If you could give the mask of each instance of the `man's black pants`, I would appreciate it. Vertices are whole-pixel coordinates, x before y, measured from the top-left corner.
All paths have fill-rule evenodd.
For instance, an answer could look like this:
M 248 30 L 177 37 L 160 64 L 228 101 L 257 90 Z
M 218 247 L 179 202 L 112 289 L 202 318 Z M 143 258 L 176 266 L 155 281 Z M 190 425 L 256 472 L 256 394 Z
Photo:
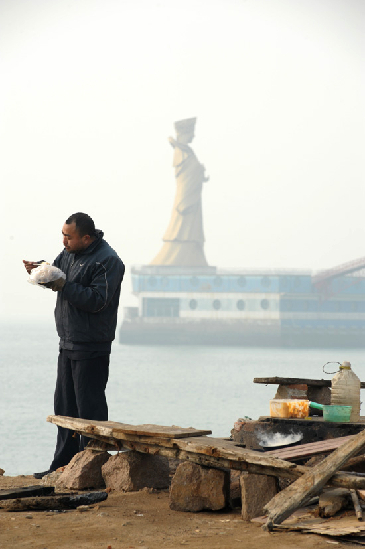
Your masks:
M 85 358 L 81 360 L 73 358 L 78 355 L 71 351 L 61 349 L 58 358 L 58 369 L 56 386 L 54 398 L 54 414 L 58 415 L 105 421 L 108 419 L 108 410 L 105 393 L 109 372 L 109 363 L 110 355 L 106 354 L 95 358 Z M 90 439 L 77 435 L 68 429 L 58 427 L 57 443 L 54 458 L 50 469 L 55 470 L 59 467 L 67 465 L 74 455 L 83 450 Z

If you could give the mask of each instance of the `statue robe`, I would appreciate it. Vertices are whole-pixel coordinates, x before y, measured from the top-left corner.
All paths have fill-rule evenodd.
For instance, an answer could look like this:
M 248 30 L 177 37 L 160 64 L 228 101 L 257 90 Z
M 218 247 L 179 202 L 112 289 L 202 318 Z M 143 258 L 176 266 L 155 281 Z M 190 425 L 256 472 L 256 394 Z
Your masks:
M 204 238 L 202 216 L 202 185 L 205 180 L 204 171 L 204 166 L 200 164 L 191 148 L 187 145 L 174 141 L 174 161 L 176 184 L 176 193 L 171 218 L 163 238 L 164 243 L 159 253 L 150 264 L 155 265 L 198 266 L 208 266 L 204 253 Z

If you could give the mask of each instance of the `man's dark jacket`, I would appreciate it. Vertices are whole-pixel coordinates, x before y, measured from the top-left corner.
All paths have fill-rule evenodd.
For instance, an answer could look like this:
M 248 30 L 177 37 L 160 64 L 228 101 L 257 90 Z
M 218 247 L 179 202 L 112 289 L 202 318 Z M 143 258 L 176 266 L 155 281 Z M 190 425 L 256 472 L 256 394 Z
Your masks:
M 123 263 L 116 253 L 103 238 L 103 232 L 97 229 L 95 241 L 83 251 L 76 253 L 69 253 L 64 249 L 55 260 L 54 265 L 61 269 L 66 275 L 66 283 L 62 290 L 58 292 L 55 313 L 56 326 L 62 348 L 70 350 L 91 347 L 114 340 L 117 321 L 117 311 L 119 303 L 120 290 L 125 268 Z

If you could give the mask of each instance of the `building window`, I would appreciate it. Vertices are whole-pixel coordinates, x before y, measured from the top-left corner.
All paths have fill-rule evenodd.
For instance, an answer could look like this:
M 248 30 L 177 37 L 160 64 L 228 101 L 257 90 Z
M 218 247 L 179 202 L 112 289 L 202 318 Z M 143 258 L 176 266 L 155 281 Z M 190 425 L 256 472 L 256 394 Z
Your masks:
M 168 278 L 165 276 L 161 278 L 161 284 L 163 288 L 166 288 L 168 286 L 169 282 Z
M 358 311 L 358 302 L 354 302 L 356 301 L 352 302 L 351 307 L 352 311 Z
M 156 277 L 152 276 L 148 279 L 149 284 L 151 287 L 155 287 L 157 283 Z
M 266 288 L 270 287 L 271 283 L 271 281 L 269 277 L 265 276 L 263 277 L 262 277 L 261 281 L 261 285 Z
M 243 287 L 246 285 L 246 277 L 242 276 L 241 275 L 238 279 L 238 286 Z
M 267 310 L 269 307 L 269 300 L 265 299 L 262 299 L 261 302 L 261 308 L 265 310 Z
M 190 278 L 190 283 L 192 287 L 197 287 L 199 283 L 199 281 L 198 277 L 194 276 Z
M 189 303 L 189 306 L 191 310 L 195 310 L 196 309 L 198 304 L 196 299 L 191 299 Z
M 297 275 L 294 279 L 294 288 L 299 288 L 301 284 L 301 278 L 298 276 Z
M 143 298 L 143 317 L 179 317 L 180 304 L 179 299 L 173 298 Z
M 244 300 L 241 299 L 237 301 L 236 305 L 238 310 L 243 311 L 245 308 L 245 304 Z
M 215 310 L 219 310 L 221 307 L 221 301 L 217 299 L 216 298 L 213 302 L 213 307 Z

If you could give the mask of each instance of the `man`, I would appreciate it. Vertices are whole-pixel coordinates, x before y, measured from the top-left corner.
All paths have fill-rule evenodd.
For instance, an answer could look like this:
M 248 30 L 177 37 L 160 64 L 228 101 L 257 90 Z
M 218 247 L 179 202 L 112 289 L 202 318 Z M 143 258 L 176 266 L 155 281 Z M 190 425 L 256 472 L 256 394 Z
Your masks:
M 98 420 L 108 420 L 108 409 L 105 394 L 105 390 L 108 378 L 111 344 L 115 336 L 121 284 L 125 269 L 124 264 L 115 252 L 103 238 L 103 232 L 95 229 L 94 221 L 87 214 L 78 212 L 68 218 L 62 228 L 64 249 L 55 260 L 53 264 L 66 274 L 66 281 L 62 278 L 45 285 L 57 293 L 55 313 L 56 328 L 60 338 L 57 379 L 54 400 L 54 413 L 58 415 Z M 41 478 L 45 475 L 68 463 L 76 453 L 84 449 L 88 441 L 86 437 L 75 436 L 70 430 L 58 427 L 57 443 L 53 460 L 48 471 L 34 474 L 35 478 Z M 23 260 L 28 273 L 39 264 Z

